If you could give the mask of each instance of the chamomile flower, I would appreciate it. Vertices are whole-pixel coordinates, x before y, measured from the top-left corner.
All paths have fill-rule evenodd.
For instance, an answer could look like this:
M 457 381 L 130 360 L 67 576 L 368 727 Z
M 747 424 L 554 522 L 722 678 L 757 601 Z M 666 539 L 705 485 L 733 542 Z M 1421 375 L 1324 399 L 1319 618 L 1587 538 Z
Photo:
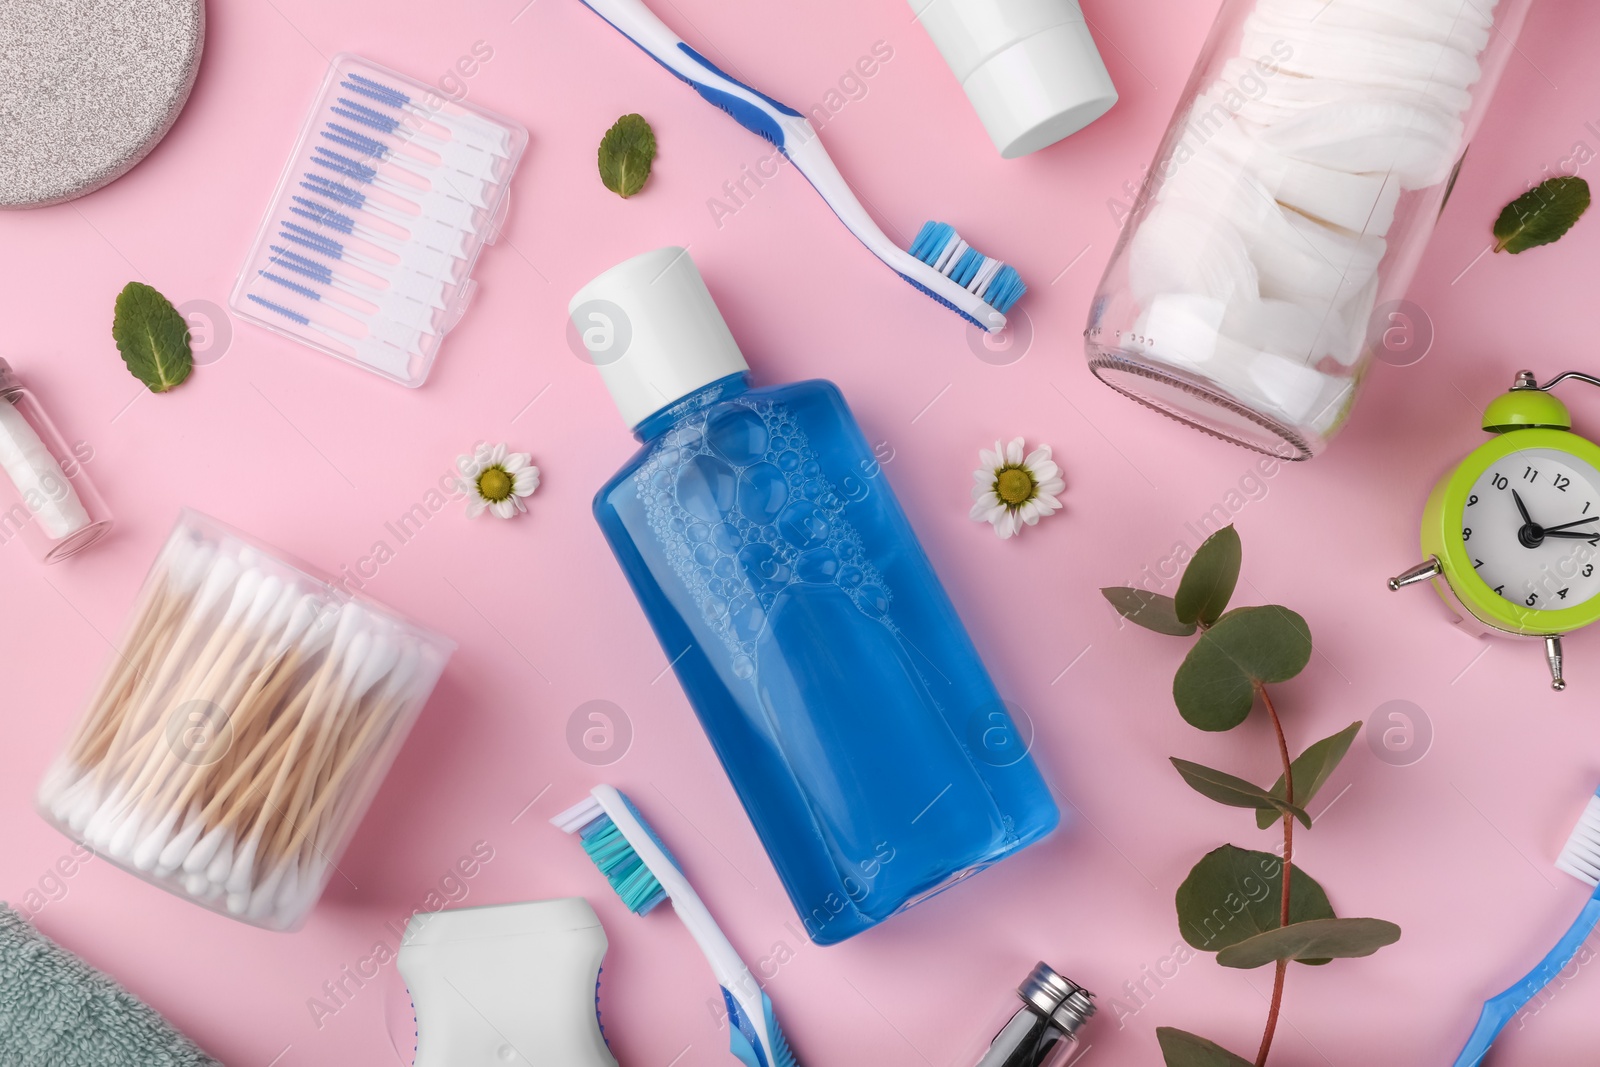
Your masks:
M 1063 507 L 1057 497 L 1066 487 L 1059 468 L 1051 459 L 1051 448 L 1044 444 L 1025 456 L 1023 437 L 1018 437 L 1003 446 L 997 441 L 994 450 L 980 449 L 980 469 L 975 471 L 974 502 L 969 516 L 975 521 L 992 523 L 998 537 L 1005 539 L 1018 534 L 1025 524 L 1030 526 Z
M 509 519 L 527 510 L 522 498 L 530 496 L 540 485 L 539 469 L 531 463 L 531 453 L 509 453 L 504 443 L 493 446 L 481 443 L 471 456 L 459 456 L 457 462 L 468 497 L 468 517 L 477 517 L 487 510 L 499 518 Z

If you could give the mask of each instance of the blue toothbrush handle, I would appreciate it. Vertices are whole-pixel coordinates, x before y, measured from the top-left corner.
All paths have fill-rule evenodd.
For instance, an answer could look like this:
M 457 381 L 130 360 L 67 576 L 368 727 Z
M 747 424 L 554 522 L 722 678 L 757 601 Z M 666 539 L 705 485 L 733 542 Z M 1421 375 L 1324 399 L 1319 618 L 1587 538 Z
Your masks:
M 800 124 L 809 125 L 803 114 L 728 75 L 682 40 L 639 0 L 582 0 L 585 4 L 710 102 L 728 113 L 745 128 L 787 152 L 793 142 L 789 135 L 790 128 Z M 800 140 L 800 128 L 793 131 Z
M 1454 1062 L 1453 1067 L 1476 1067 L 1504 1028 L 1520 1010 L 1552 981 L 1577 953 L 1600 921 L 1600 887 L 1597 888 L 1573 924 L 1540 963 L 1518 982 L 1485 1003 L 1476 1026 L 1463 1049 Z
M 747 1067 L 800 1067 L 777 1024 L 770 998 L 761 992 L 759 1003 L 760 1019 L 751 1018 L 758 1005 L 743 1002 L 747 999 L 737 996 L 724 985 L 722 990 L 728 1011 L 731 1054 Z

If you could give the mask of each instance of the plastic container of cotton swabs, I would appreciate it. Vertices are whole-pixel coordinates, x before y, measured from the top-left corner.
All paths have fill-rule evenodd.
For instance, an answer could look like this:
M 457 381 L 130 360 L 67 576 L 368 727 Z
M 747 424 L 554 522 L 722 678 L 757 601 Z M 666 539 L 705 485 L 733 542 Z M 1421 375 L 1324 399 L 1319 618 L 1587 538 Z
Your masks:
M 455 647 L 453 643 L 369 601 L 354 598 L 308 569 L 206 516 L 185 510 L 146 579 L 121 642 L 81 721 L 37 792 L 38 809 L 54 825 L 122 868 L 156 885 L 254 925 L 276 930 L 297 929 L 310 911 Z
M 287 163 L 229 302 L 240 317 L 412 388 L 425 382 L 444 338 L 464 314 L 477 288 L 471 274 L 484 247 L 496 241 L 509 206 L 509 184 L 528 141 L 527 130 L 512 120 L 441 95 L 438 90 L 349 53 L 336 56 Z

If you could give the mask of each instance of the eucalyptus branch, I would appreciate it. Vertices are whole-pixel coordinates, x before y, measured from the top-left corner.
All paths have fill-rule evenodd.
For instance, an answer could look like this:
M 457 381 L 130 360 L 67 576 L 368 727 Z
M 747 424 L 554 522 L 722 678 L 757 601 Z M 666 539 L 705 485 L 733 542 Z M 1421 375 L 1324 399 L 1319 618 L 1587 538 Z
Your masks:
M 1310 629 L 1301 615 L 1281 606 L 1228 608 L 1240 572 L 1242 548 L 1231 525 L 1213 535 L 1194 553 L 1173 598 L 1135 587 L 1101 591 L 1123 617 L 1154 632 L 1196 639 L 1173 679 L 1173 699 L 1183 719 L 1199 729 L 1216 732 L 1232 730 L 1246 720 L 1259 701 L 1272 723 L 1282 774 L 1271 789 L 1263 788 L 1245 778 L 1177 758 L 1170 761 L 1193 790 L 1224 805 L 1254 810 L 1260 830 L 1283 821 L 1283 856 L 1225 845 L 1201 858 L 1178 889 L 1175 901 L 1182 936 L 1195 948 L 1216 953 L 1219 965 L 1238 969 L 1274 965 L 1273 991 L 1260 1047 L 1253 1062 L 1201 1037 L 1168 1026 L 1156 1029 L 1167 1067 L 1265 1067 L 1280 1016 L 1289 962 L 1313 964 L 1369 955 L 1400 937 L 1400 927 L 1378 919 L 1337 917 L 1322 887 L 1293 864 L 1294 823 L 1313 824 L 1305 809 L 1343 758 L 1362 724 L 1358 722 L 1291 757 L 1281 717 L 1265 686 L 1290 681 L 1308 665 L 1312 648 Z

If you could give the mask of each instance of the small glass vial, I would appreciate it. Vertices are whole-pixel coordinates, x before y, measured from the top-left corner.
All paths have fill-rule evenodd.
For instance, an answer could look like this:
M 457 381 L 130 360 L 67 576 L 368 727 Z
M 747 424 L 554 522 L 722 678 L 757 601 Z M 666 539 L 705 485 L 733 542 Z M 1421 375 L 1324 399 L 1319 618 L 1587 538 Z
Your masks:
M 20 539 L 42 563 L 56 563 L 100 540 L 113 526 L 110 514 L 83 467 L 93 454 L 86 445 L 72 446 L 66 442 L 6 361 L 0 358 L 0 476 L 0 547 Z
M 973 1062 L 973 1067 L 1065 1067 L 1080 1046 L 1077 1032 L 1096 1010 L 1090 993 L 1040 961 L 1016 990 L 1021 1006 L 1008 997 L 1002 1011 L 997 1013 L 991 1032 L 995 1035 L 981 1056 Z

